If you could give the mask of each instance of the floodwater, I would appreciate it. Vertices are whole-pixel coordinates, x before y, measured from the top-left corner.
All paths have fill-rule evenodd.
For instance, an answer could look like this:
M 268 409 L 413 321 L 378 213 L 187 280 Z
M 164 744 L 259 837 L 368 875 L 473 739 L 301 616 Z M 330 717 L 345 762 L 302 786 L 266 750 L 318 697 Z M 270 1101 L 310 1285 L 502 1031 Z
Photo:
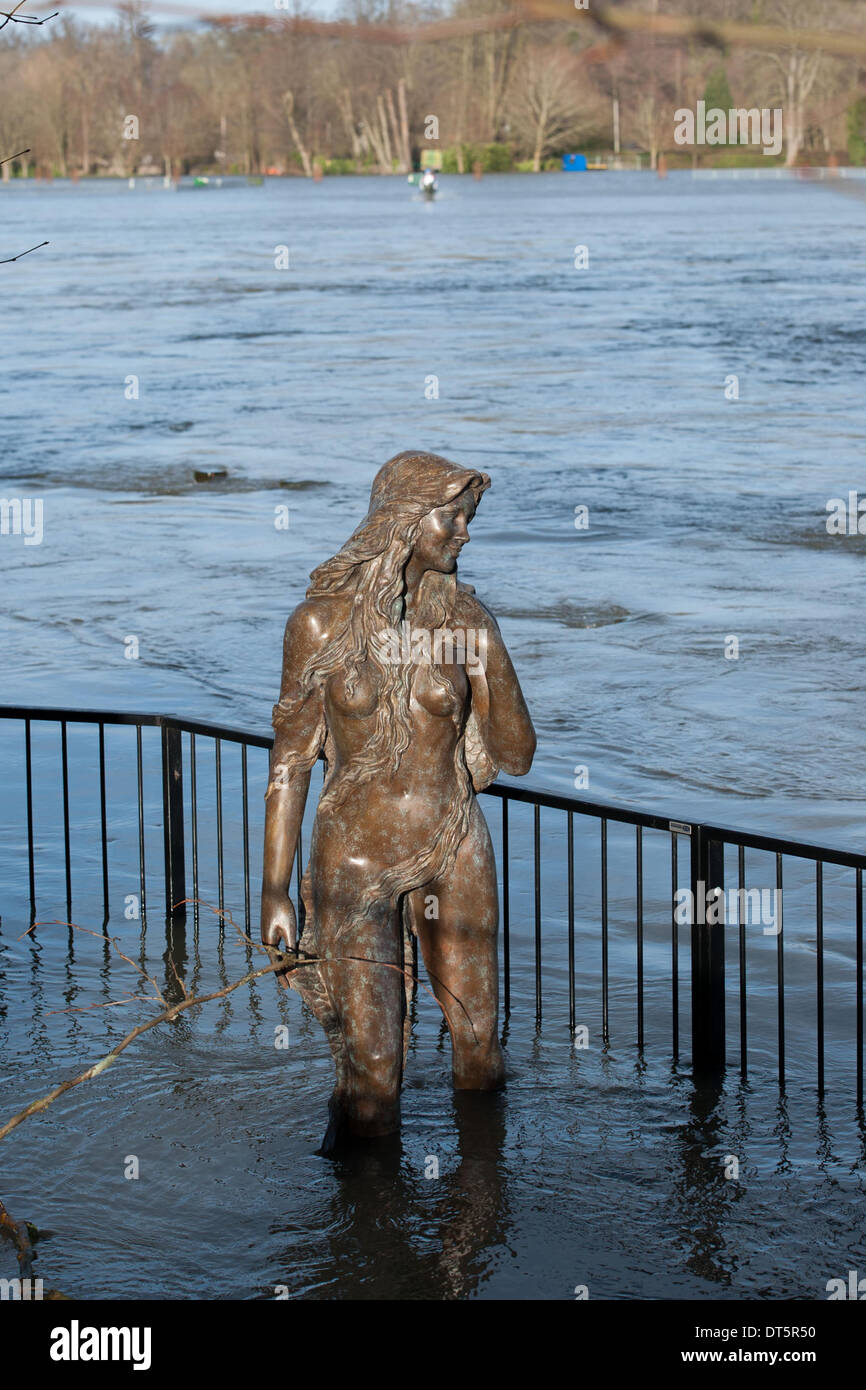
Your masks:
M 160 183 L 0 186 L 2 257 L 48 238 L 50 245 L 3 269 L 4 496 L 42 501 L 42 543 L 0 537 L 4 701 L 167 711 L 262 730 L 277 692 L 282 628 L 314 565 L 336 550 L 363 514 L 374 469 L 399 448 L 430 448 L 492 474 L 460 570 L 497 612 L 540 735 L 532 783 L 566 793 L 585 765 L 591 796 L 860 850 L 864 820 L 861 609 L 866 536 L 827 534 L 827 503 L 862 484 L 866 201 L 795 181 L 616 175 L 444 179 L 441 200 L 423 204 L 397 179 L 298 181 L 166 191 Z M 636 1052 L 630 845 L 611 842 L 611 1048 L 599 1046 L 597 844 L 578 833 L 577 1009 L 591 1046 L 576 1050 L 569 1032 L 560 831 L 546 834 L 544 1022 L 535 1029 L 528 819 L 514 813 L 509 1086 L 499 1098 L 454 1097 L 435 1004 L 420 990 L 399 1141 L 335 1161 L 317 1157 L 331 1070 L 323 1035 L 268 978 L 140 1038 L 107 1073 L 73 1091 L 4 1140 L 0 1195 L 13 1213 L 47 1231 L 35 1270 L 52 1286 L 80 1297 L 423 1297 L 618 1298 L 825 1298 L 826 1281 L 864 1265 L 864 1136 L 852 1098 L 851 895 L 827 873 L 828 1092 L 815 1096 L 814 928 L 805 878 L 787 888 L 788 1085 L 775 1085 L 773 937 L 750 943 L 750 1077 L 699 1093 L 673 1057 L 666 866 L 647 849 L 647 1050 Z M 135 972 L 91 935 L 29 924 L 20 725 L 2 730 L 0 1036 L 4 1117 L 97 1058 L 147 1013 L 126 998 Z M 169 988 L 219 989 L 248 969 L 248 950 L 208 907 L 167 945 L 153 885 L 147 924 L 123 916 L 139 887 L 133 741 L 108 731 L 112 934 Z M 102 931 L 92 739 L 70 730 L 74 922 Z M 55 729 L 34 730 L 39 918 L 66 918 Z M 226 812 L 226 905 L 244 922 L 234 795 Z M 152 741 L 145 736 L 148 864 L 158 868 L 160 807 Z M 203 810 L 201 898 L 216 902 L 210 811 Z M 265 764 L 251 757 L 253 880 Z M 687 974 L 680 981 L 681 1037 L 687 1039 Z M 499 806 L 485 802 L 496 841 Z

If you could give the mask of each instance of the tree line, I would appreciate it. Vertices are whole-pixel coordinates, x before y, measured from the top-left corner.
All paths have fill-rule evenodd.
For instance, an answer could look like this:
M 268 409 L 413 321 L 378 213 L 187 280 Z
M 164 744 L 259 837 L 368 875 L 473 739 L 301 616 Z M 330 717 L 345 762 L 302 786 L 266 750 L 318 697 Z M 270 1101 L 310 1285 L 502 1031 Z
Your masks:
M 784 113 L 784 161 L 866 160 L 866 59 L 786 44 L 773 51 L 712 44 L 700 36 L 672 39 L 644 33 L 602 45 L 590 24 L 555 22 L 495 26 L 512 0 L 446 0 L 437 8 L 410 0 L 348 0 L 347 23 L 336 36 L 296 30 L 263 2 L 261 22 L 242 17 L 181 27 L 158 23 L 137 3 L 124 4 L 109 22 L 86 24 L 63 12 L 49 25 L 4 33 L 0 45 L 0 156 L 26 147 L 28 152 L 0 166 L 3 179 L 28 174 L 68 176 L 207 173 L 406 173 L 435 150 L 446 171 L 552 168 L 564 152 L 582 150 L 632 165 L 638 157 L 654 168 L 661 154 L 699 162 L 761 159 L 755 149 L 676 149 L 673 113 L 703 100 L 713 107 L 781 108 Z M 866 36 L 866 14 L 851 0 L 660 0 L 663 12 L 771 23 L 785 30 L 825 28 Z M 401 45 L 370 41 L 373 25 L 416 25 L 442 18 L 480 21 L 450 36 Z M 631 10 L 659 11 L 659 0 L 631 0 Z

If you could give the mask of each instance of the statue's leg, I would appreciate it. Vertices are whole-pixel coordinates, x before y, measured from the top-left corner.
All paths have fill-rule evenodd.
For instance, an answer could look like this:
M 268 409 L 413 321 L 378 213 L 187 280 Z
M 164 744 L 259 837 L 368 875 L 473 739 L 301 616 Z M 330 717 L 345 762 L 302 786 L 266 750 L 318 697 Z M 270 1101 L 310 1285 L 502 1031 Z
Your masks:
M 504 1082 L 504 1061 L 498 1038 L 498 969 L 497 956 L 498 900 L 494 857 L 487 828 L 476 802 L 467 833 L 458 850 L 455 865 L 446 879 L 435 881 L 411 894 L 410 908 L 431 985 L 448 1018 L 453 1050 L 453 1080 L 458 1089 L 493 1090 Z
M 363 1137 L 379 1137 L 399 1131 L 403 1051 L 404 980 L 400 971 L 401 955 L 400 923 L 397 914 L 383 904 L 363 923 L 353 925 L 348 933 L 339 933 L 346 916 L 329 909 L 326 902 L 317 904 L 317 931 L 321 976 L 343 1037 L 342 1060 L 332 1105 L 332 1127 Z

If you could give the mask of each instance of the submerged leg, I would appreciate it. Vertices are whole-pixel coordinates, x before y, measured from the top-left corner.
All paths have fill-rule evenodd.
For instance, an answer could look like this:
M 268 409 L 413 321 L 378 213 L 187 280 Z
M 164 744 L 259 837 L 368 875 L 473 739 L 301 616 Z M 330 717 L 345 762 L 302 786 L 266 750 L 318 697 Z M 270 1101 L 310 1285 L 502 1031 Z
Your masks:
M 493 853 L 487 828 L 479 809 L 475 804 L 468 832 L 458 850 L 456 862 L 446 881 L 437 881 L 411 894 L 410 908 L 432 987 L 446 1014 L 453 1047 L 453 1081 L 458 1089 L 493 1090 L 504 1081 L 504 1060 L 498 1038 L 498 965 L 497 956 L 498 900 Z
M 401 951 L 398 915 L 383 906 L 369 920 L 338 940 L 337 931 L 340 919 L 323 904 L 317 906 L 318 952 L 323 959 L 319 969 L 342 1040 L 342 1049 L 335 1048 L 337 1082 L 330 1106 L 329 1135 L 333 1143 L 341 1132 L 363 1137 L 380 1137 L 400 1130 L 400 1091 L 403 1059 L 404 979 L 400 971 Z

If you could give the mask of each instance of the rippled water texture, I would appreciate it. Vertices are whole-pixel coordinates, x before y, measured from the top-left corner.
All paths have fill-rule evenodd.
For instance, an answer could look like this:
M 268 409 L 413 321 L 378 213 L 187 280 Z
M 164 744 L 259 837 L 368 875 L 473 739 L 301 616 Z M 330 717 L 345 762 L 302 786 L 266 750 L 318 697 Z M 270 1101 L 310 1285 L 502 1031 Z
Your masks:
M 0 538 L 2 697 L 9 702 L 166 710 L 262 730 L 278 688 L 282 628 L 314 565 L 335 551 L 363 515 L 374 469 L 398 448 L 427 447 L 492 474 L 460 572 L 497 611 L 540 735 L 532 783 L 568 792 L 578 763 L 589 767 L 589 795 L 861 849 L 864 821 L 862 594 L 866 538 L 827 535 L 826 501 L 863 485 L 866 202 L 801 182 L 609 175 L 444 179 L 441 200 L 423 204 L 397 179 L 294 181 L 168 192 L 159 185 L 0 186 L 3 256 L 48 237 L 50 246 L 3 268 L 3 495 L 43 499 L 43 544 Z M 647 1052 L 634 1051 L 633 869 L 611 844 L 612 1049 L 598 1047 L 596 849 L 579 843 L 578 1008 L 593 1045 L 577 1052 L 569 1039 L 561 872 L 545 877 L 545 1019 L 535 1032 L 528 824 L 514 826 L 513 970 L 507 1089 L 500 1098 L 454 1097 L 436 1007 L 422 990 L 405 1088 L 403 1141 L 333 1163 L 317 1157 L 331 1068 L 322 1034 L 269 979 L 140 1039 L 116 1065 L 4 1140 L 0 1194 L 13 1212 L 47 1230 L 36 1272 L 70 1295 L 136 1297 L 313 1297 L 572 1297 L 578 1284 L 601 1298 L 823 1297 L 826 1281 L 863 1267 L 863 1136 L 852 1101 L 851 1062 L 829 1050 L 826 1106 L 816 1105 L 811 1005 L 792 1016 L 787 1094 L 774 1085 L 772 941 L 752 976 L 754 1069 L 748 1082 L 701 1094 L 672 1060 L 666 885 L 647 848 Z M 92 1060 L 146 1014 L 138 1005 L 96 1009 L 129 991 L 133 972 L 92 937 L 53 926 L 21 941 L 28 919 L 20 729 L 2 732 L 0 1003 L 4 1116 Z M 212 990 L 245 972 L 245 949 L 207 910 L 167 951 L 161 923 L 124 920 L 124 897 L 137 891 L 136 826 L 126 748 L 109 740 L 112 931 L 159 978 Z M 102 929 L 92 790 L 74 802 L 75 921 Z M 40 917 L 65 917 L 55 788 L 38 803 Z M 793 879 L 789 982 L 814 999 L 807 888 Z M 851 987 L 834 984 L 833 883 L 828 880 L 828 1020 L 851 1023 Z M 57 774 L 56 730 L 34 743 L 38 787 Z M 158 862 L 159 797 L 147 809 L 150 863 Z M 228 868 L 227 903 L 243 916 L 236 861 Z M 93 760 L 73 739 L 73 789 Z M 127 1155 L 139 1156 L 140 1179 L 123 1178 Z M 257 818 L 264 767 L 252 764 Z M 726 1156 L 739 1157 L 740 1180 L 725 1178 Z M 126 637 L 138 637 L 139 660 L 124 659 Z M 579 505 L 589 506 L 589 530 L 573 525 Z M 739 400 L 724 398 L 729 375 L 739 377 Z M 276 507 L 288 506 L 289 529 L 275 529 Z

